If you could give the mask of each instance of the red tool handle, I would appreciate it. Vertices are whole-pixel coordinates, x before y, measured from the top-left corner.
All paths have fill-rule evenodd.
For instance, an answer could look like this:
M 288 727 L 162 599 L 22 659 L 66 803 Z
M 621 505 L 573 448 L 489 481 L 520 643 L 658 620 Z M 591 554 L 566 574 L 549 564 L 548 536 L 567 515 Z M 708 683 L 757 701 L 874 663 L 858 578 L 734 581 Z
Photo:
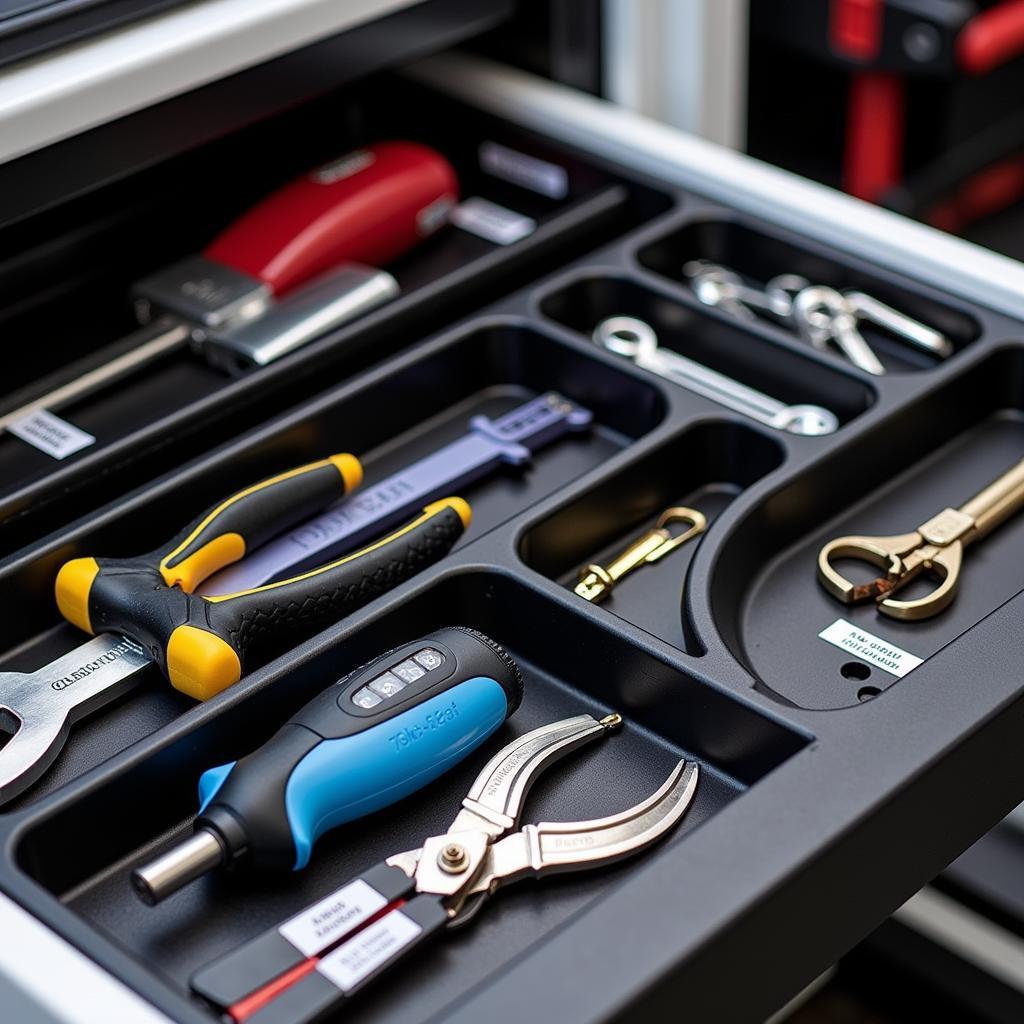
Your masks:
M 356 150 L 289 183 L 251 209 L 213 241 L 203 254 L 207 258 L 262 280 L 279 296 L 342 262 L 353 261 L 378 266 L 389 263 L 444 224 L 458 197 L 458 182 L 453 168 L 439 152 L 413 142 L 391 141 Z

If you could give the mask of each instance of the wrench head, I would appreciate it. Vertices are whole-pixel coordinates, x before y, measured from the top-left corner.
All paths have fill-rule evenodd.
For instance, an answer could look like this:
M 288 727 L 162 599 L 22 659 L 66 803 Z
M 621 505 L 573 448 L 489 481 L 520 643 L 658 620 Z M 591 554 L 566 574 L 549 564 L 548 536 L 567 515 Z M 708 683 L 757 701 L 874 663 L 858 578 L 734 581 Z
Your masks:
M 70 724 L 66 708 L 57 713 L 41 714 L 38 699 L 34 699 L 34 693 L 42 684 L 33 674 L 6 672 L 0 674 L 0 805 L 17 796 L 34 783 L 51 765 L 63 746 L 70 729 Z
M 35 782 L 51 765 L 64 745 L 71 727 L 75 722 L 118 697 L 136 682 L 138 673 L 152 663 L 142 647 L 125 637 L 105 635 L 93 639 L 32 673 L 0 672 L 0 805 L 14 798 Z
M 805 436 L 821 436 L 833 433 L 839 428 L 839 421 L 833 412 L 820 406 L 810 405 L 793 405 L 785 408 L 774 419 L 772 425 L 788 432 Z

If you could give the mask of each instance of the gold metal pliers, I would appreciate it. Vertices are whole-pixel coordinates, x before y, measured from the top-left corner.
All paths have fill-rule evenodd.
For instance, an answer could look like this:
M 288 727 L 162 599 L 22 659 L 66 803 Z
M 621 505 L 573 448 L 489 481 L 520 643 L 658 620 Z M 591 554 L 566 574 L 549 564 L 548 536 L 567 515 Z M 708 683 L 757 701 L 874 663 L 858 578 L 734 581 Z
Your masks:
M 1024 506 L 1024 459 L 958 508 L 946 508 L 912 532 L 894 536 L 872 537 L 853 535 L 836 538 L 823 546 L 818 555 L 818 574 L 820 582 L 831 595 L 847 605 L 874 600 L 880 612 L 893 618 L 910 621 L 926 619 L 944 610 L 954 599 L 958 586 L 964 549 L 973 541 L 988 533 Z M 885 574 L 862 584 L 855 584 L 839 573 L 832 563 L 839 559 L 854 559 L 884 568 Z M 939 578 L 939 584 L 925 596 L 911 600 L 899 600 L 892 596 L 926 570 Z

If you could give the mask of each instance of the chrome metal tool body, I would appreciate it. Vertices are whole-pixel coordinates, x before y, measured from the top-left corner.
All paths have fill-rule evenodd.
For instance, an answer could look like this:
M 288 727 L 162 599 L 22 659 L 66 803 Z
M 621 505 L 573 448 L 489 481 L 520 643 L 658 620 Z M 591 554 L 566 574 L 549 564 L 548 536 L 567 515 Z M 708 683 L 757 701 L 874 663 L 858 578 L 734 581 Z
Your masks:
M 955 597 L 959 583 L 964 549 L 972 542 L 984 536 L 1024 507 L 1024 459 L 958 508 L 946 508 L 912 532 L 893 536 L 841 536 L 821 547 L 818 558 L 818 578 L 832 596 L 847 605 L 873 600 L 880 612 L 893 618 L 914 621 L 931 617 L 945 609 Z M 842 559 L 862 561 L 885 569 L 885 574 L 862 584 L 852 583 L 838 571 L 832 562 Z M 939 577 L 939 585 L 924 597 L 901 601 L 893 596 L 924 571 Z
M 674 829 L 692 803 L 698 780 L 698 765 L 680 760 L 658 790 L 638 805 L 605 818 L 578 822 L 529 824 L 519 829 L 519 820 L 529 788 L 540 773 L 568 753 L 616 728 L 622 721 L 617 714 L 598 721 L 586 714 L 537 728 L 513 741 L 492 758 L 477 778 L 447 833 L 427 838 L 420 848 L 392 856 L 299 914 L 194 974 L 191 989 L 238 1022 L 262 1010 L 283 1024 L 304 1024 L 321 1018 L 443 928 L 456 927 L 471 919 L 498 888 L 520 879 L 602 866 L 642 851 Z
M 644 321 L 634 317 L 616 316 L 600 321 L 593 333 L 593 340 L 603 348 L 632 360 L 637 365 L 776 429 L 807 436 L 819 436 L 835 432 L 840 424 L 834 412 L 819 406 L 805 404 L 789 405 L 660 345 L 654 329 Z
M 457 200 L 459 185 L 453 168 L 441 154 L 416 142 L 382 142 L 347 154 L 296 179 L 266 197 L 218 235 L 201 254 L 192 255 L 141 280 L 133 287 L 134 308 L 142 329 L 113 346 L 120 353 L 86 368 L 72 364 L 61 378 L 48 377 L 14 409 L 0 416 L 0 430 L 40 410 L 54 411 L 109 387 L 176 351 L 194 345 L 214 365 L 232 373 L 267 364 L 399 295 L 397 280 L 381 268 L 442 228 Z
M 682 270 L 697 298 L 706 305 L 718 308 L 740 319 L 749 320 L 761 317 L 786 326 L 820 351 L 834 345 L 851 364 L 872 375 L 883 375 L 887 370 L 858 328 L 862 321 L 870 323 L 904 342 L 943 360 L 954 352 L 950 340 L 940 332 L 861 291 L 853 289 L 843 290 L 814 283 L 799 274 L 785 273 L 769 279 L 763 287 L 751 284 L 733 270 L 708 260 L 699 259 L 686 262 Z

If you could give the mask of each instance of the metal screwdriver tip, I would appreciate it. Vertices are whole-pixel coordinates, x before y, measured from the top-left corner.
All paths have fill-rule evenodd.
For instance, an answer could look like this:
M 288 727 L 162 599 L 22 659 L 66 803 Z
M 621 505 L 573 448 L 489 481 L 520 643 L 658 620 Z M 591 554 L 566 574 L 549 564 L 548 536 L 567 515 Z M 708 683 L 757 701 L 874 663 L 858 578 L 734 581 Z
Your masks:
M 221 842 L 213 832 L 201 828 L 192 836 L 148 864 L 132 872 L 131 883 L 138 896 L 147 904 L 154 905 L 207 872 L 220 866 L 225 858 L 225 851 Z

